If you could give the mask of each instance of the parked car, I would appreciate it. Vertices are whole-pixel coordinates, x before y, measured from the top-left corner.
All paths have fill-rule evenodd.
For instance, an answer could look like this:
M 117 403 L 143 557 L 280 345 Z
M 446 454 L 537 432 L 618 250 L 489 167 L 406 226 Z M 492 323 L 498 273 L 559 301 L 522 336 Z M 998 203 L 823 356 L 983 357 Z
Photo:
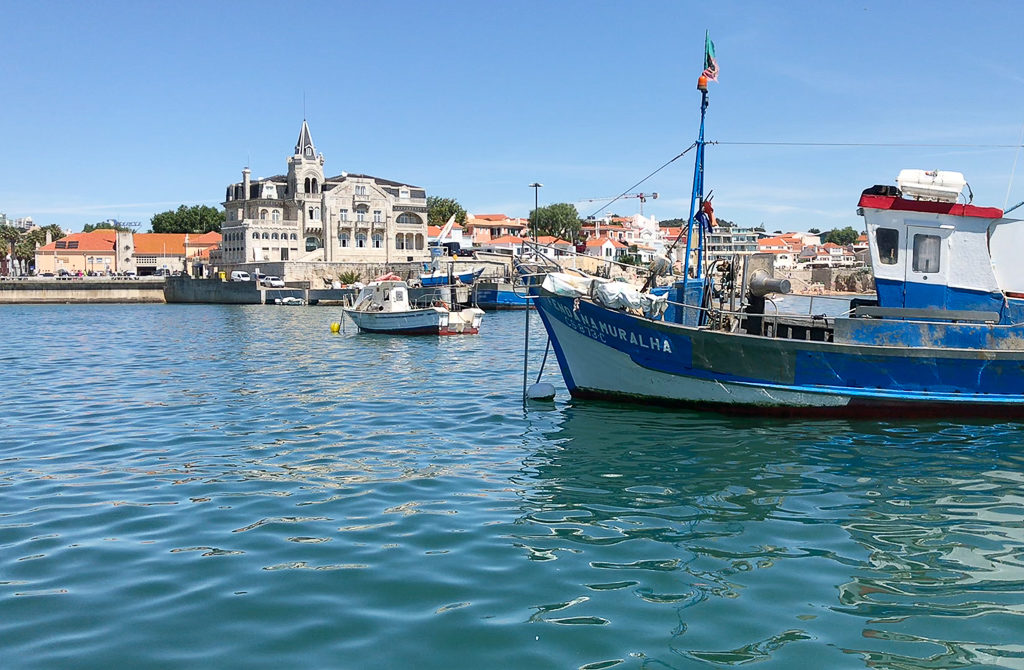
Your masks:
M 281 288 L 285 287 L 285 283 L 280 277 L 274 276 L 264 276 L 261 281 L 262 285 L 266 287 Z
M 231 281 L 236 282 L 248 282 L 252 280 L 248 272 L 242 271 L 231 271 Z

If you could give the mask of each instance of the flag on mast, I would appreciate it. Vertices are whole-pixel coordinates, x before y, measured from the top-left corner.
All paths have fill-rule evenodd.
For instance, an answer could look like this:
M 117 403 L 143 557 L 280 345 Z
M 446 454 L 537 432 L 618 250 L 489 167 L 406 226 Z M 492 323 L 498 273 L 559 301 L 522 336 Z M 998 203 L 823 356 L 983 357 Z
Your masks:
M 719 69 L 715 55 L 715 48 L 714 44 L 710 39 L 708 31 L 706 31 L 705 42 L 705 61 L 703 75 L 712 81 L 717 81 Z

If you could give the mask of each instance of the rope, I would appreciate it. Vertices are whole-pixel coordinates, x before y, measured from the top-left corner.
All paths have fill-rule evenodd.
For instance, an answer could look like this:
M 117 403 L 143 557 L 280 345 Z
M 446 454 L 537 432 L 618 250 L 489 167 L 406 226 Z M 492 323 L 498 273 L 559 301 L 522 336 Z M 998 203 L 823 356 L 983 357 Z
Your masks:
M 539 383 L 545 366 L 551 341 L 549 336 L 547 343 L 541 366 L 534 384 Z

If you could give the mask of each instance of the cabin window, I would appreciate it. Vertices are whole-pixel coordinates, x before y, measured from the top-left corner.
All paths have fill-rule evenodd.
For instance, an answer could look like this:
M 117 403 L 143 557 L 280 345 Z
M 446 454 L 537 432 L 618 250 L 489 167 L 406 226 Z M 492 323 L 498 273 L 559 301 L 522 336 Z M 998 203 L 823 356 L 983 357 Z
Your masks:
M 899 247 L 899 234 L 896 229 L 878 228 L 876 232 L 876 240 L 880 262 L 884 264 L 892 265 L 898 263 Z
M 915 234 L 914 239 L 914 248 L 913 269 L 915 272 L 930 273 L 940 272 L 940 261 L 941 239 L 939 236 L 926 234 Z
M 400 289 L 396 289 L 394 293 L 394 301 L 399 302 L 405 301 L 404 300 L 404 294 Z

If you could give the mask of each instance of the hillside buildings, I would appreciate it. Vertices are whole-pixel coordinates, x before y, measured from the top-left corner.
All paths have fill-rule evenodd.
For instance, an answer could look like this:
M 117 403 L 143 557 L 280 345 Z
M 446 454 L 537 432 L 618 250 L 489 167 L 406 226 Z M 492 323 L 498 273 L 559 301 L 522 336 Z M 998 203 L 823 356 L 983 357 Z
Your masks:
M 362 174 L 343 173 L 332 177 L 325 177 L 323 154 L 317 152 L 308 125 L 304 119 L 292 157 L 287 158 L 287 174 L 252 180 L 249 168 L 242 169 L 242 181 L 227 186 L 224 204 L 226 214 L 219 260 L 226 266 L 240 266 L 282 261 L 391 263 L 428 260 L 426 192 L 420 187 Z

